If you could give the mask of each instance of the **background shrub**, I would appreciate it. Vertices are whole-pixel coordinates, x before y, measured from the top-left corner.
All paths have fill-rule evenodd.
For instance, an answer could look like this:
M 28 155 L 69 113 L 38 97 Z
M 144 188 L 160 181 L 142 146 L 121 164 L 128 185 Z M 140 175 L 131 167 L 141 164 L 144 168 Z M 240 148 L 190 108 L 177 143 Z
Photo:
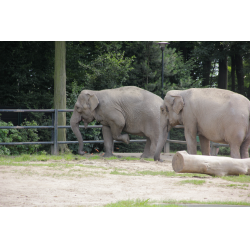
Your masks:
M 36 142 L 39 140 L 38 133 L 37 129 L 18 129 L 20 130 L 14 129 L 0 129 L 0 141 L 3 142 Z M 39 150 L 40 145 L 5 145 L 7 146 L 0 145 L 0 155 L 18 155 L 23 153 L 27 154 L 31 154 L 37 152 L 38 148 Z M 30 122 L 25 120 L 21 125 L 22 126 L 37 126 L 37 123 L 34 121 Z M 7 123 L 1 120 L 0 121 L 0 126 L 12 126 L 14 125 L 10 122 Z

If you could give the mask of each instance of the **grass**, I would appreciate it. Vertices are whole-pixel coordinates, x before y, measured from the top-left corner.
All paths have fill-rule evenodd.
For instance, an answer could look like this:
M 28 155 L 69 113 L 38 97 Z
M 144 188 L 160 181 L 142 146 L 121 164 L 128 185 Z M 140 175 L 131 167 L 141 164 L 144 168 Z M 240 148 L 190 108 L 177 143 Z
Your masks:
M 236 189 L 241 189 L 248 190 L 249 186 L 250 185 L 244 184 L 230 184 L 225 186 L 228 187 Z
M 250 206 L 250 203 L 246 202 L 223 201 L 212 201 L 204 202 L 193 200 L 175 200 L 155 201 L 150 201 L 149 199 L 145 200 L 135 199 L 137 200 L 132 200 L 128 199 L 130 200 L 123 200 L 113 203 L 106 204 L 105 207 L 181 207 L 184 205 L 192 204 L 203 205 L 231 205 L 246 206 Z
M 134 176 L 138 176 L 138 174 L 134 173 L 128 173 L 123 171 L 119 171 L 116 169 L 112 171 L 109 173 L 115 175 L 119 175 Z
M 204 202 L 193 200 L 164 200 L 166 201 L 162 201 L 162 203 L 167 204 L 199 204 L 216 205 L 241 205 L 250 206 L 250 203 L 248 202 L 243 202 L 227 201 L 208 201 Z
M 174 177 L 198 177 L 203 178 L 208 175 L 201 174 L 197 174 L 187 173 L 179 174 L 172 171 L 152 171 L 148 170 L 142 171 L 131 172 L 133 173 L 124 172 L 125 170 L 118 171 L 120 170 L 116 169 L 114 171 L 110 172 L 110 174 L 119 175 L 137 176 L 142 175 L 142 176 L 147 175 L 157 176 Z
M 179 207 L 179 205 L 173 204 L 153 204 L 149 202 L 149 199 L 145 200 L 138 199 L 134 200 L 125 200 L 119 201 L 115 203 L 110 203 L 105 205 L 105 207 Z
M 225 180 L 235 182 L 246 183 L 250 183 L 250 175 L 241 175 L 237 176 L 227 176 L 219 177 Z
M 205 183 L 205 180 L 182 180 L 184 181 L 180 181 L 179 184 L 182 185 L 187 184 L 202 185 Z

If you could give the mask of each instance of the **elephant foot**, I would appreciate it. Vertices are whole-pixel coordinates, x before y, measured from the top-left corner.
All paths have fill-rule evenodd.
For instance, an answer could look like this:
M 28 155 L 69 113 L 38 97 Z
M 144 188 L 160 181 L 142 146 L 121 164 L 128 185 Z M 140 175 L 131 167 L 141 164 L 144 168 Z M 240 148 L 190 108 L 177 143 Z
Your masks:
M 111 153 L 106 152 L 103 156 L 103 157 L 107 158 L 105 157 L 110 157 L 115 156 Z
M 141 158 L 153 158 L 153 155 L 143 153 L 140 157 Z
M 159 158 L 161 157 L 154 157 L 154 161 L 157 161 L 162 162 L 164 161 Z
M 129 135 L 128 134 L 124 134 L 122 135 L 123 139 L 122 137 L 124 143 L 129 144 L 130 140 Z
M 83 151 L 79 151 L 78 154 L 80 155 L 84 155 L 86 153 Z

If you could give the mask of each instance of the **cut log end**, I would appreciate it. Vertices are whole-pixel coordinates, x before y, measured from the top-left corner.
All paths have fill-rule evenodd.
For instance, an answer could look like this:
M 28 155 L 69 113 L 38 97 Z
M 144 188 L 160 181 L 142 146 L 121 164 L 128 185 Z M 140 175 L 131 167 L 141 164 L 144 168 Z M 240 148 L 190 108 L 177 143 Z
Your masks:
M 182 152 L 183 154 L 187 153 L 186 154 L 188 153 L 185 151 L 180 151 L 178 152 L 173 156 L 172 163 L 173 170 L 177 173 L 180 173 L 183 169 L 185 164 L 183 156 L 179 153 Z

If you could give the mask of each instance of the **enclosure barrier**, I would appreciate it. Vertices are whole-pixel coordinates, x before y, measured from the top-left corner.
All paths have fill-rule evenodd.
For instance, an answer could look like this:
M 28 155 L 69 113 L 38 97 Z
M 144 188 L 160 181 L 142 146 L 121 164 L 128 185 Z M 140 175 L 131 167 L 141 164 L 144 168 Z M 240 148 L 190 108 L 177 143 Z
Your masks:
M 58 141 L 57 135 L 58 129 L 65 128 L 72 128 L 68 125 L 64 126 L 58 126 L 58 112 L 73 112 L 73 109 L 0 109 L 0 113 L 3 112 L 35 112 L 52 113 L 52 126 L 0 126 L 0 129 L 53 129 L 52 137 L 52 141 L 42 142 L 9 142 L 11 143 L 0 142 L 0 145 L 28 145 L 41 144 L 39 145 L 45 144 L 52 145 L 51 151 L 55 156 L 58 152 L 58 144 L 77 144 L 79 141 Z M 165 153 L 170 153 L 170 143 L 187 144 L 186 141 L 174 140 L 170 140 L 170 134 L 169 132 L 164 148 Z M 211 142 L 211 154 L 216 156 L 216 147 L 220 146 L 225 147 L 229 147 L 229 144 L 220 144 Z M 104 143 L 104 140 L 89 140 L 87 141 L 83 141 L 83 143 Z M 130 140 L 131 143 L 135 142 L 139 143 L 146 142 L 146 139 L 138 139 L 136 140 Z M 102 128 L 102 125 L 91 125 L 87 128 Z M 114 147 L 114 143 L 123 143 L 120 141 L 113 140 L 113 149 Z M 182 125 L 178 125 L 173 128 L 185 128 Z M 80 124 L 79 128 L 84 128 L 84 126 Z M 201 145 L 198 141 L 196 145 Z

